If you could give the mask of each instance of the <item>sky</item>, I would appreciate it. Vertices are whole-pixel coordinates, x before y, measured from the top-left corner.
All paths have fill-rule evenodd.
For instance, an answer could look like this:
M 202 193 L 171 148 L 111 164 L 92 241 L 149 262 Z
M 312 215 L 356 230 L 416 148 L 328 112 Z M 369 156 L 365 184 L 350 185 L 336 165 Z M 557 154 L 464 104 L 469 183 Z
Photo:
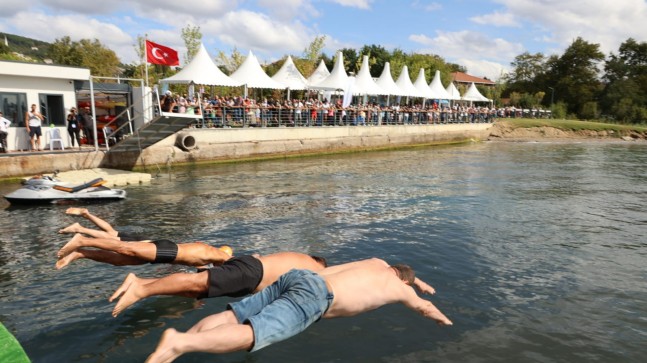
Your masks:
M 139 62 L 135 50 L 138 35 L 147 35 L 149 40 L 179 50 L 182 66 L 186 50 L 180 31 L 188 25 L 200 27 L 206 49 L 214 58 L 220 50 L 229 56 L 234 48 L 245 55 L 251 50 L 262 63 L 274 62 L 286 55 L 301 56 L 316 36 L 326 35 L 324 53 L 331 57 L 342 48 L 360 49 L 364 45 L 379 45 L 390 51 L 400 49 L 408 53 L 437 54 L 447 61 L 464 66 L 471 75 L 497 80 L 510 69 L 515 57 L 525 52 L 560 55 L 578 36 L 590 43 L 599 44 L 604 54 L 617 53 L 620 44 L 631 37 L 640 42 L 647 41 L 647 0 L 641 0 L 421 0 L 133 0 L 103 0 L 99 1 L 65 0 L 2 0 L 3 5 L 0 14 L 0 31 L 50 42 L 68 35 L 72 40 L 95 39 L 116 52 L 123 63 Z M 415 77 L 419 70 L 410 70 L 410 76 Z

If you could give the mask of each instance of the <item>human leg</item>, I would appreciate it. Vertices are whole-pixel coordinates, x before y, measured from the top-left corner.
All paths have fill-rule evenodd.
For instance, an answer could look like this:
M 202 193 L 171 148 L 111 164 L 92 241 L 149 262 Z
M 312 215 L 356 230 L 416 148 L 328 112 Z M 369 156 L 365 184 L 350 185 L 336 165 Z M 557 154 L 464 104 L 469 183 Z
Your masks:
M 85 237 L 77 232 L 71 240 L 58 251 L 57 255 L 59 259 L 64 257 L 81 247 L 92 247 L 114 252 L 127 256 L 135 257 L 147 262 L 155 261 L 156 258 L 157 248 L 155 244 L 148 242 L 131 242 L 125 243 L 114 239 Z
M 135 257 L 122 255 L 114 252 L 101 250 L 87 249 L 79 248 L 62 258 L 56 261 L 56 269 L 61 269 L 65 267 L 75 260 L 84 258 L 99 262 L 106 263 L 116 266 L 126 266 L 143 264 L 147 262 Z
M 252 345 L 254 340 L 252 329 L 249 325 L 243 324 L 225 324 L 210 330 L 197 333 L 182 333 L 178 332 L 174 329 L 167 329 L 164 333 L 155 351 L 148 358 L 146 362 L 150 363 L 165 362 L 171 362 L 183 354 L 191 352 L 225 353 L 244 350 L 248 350 Z
M 73 207 L 66 210 L 66 214 L 72 215 L 76 215 L 81 216 L 87 219 L 98 227 L 112 236 L 118 236 L 118 231 L 115 230 L 109 223 L 102 219 L 90 213 L 88 209 L 84 208 L 77 208 Z
M 90 229 L 83 226 L 78 223 L 74 223 L 69 226 L 58 231 L 58 233 L 62 234 L 69 233 L 81 233 L 96 238 L 107 238 L 112 239 L 119 240 L 119 238 L 110 234 L 107 232 L 100 230 Z
M 134 273 L 130 273 L 119 288 L 118 288 L 108 300 L 111 302 L 118 298 L 120 298 L 113 311 L 113 316 L 117 316 L 124 310 L 138 301 L 148 297 L 160 295 L 180 296 L 192 298 L 197 298 L 205 296 L 208 289 L 208 272 L 204 271 L 199 273 L 176 273 L 160 278 L 146 279 L 137 277 Z

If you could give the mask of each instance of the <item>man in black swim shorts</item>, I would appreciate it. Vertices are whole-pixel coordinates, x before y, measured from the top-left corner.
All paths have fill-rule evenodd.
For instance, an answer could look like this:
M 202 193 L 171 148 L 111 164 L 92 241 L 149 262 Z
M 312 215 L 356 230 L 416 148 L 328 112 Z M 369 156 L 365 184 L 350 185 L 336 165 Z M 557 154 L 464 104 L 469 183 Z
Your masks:
M 113 316 L 117 316 L 125 309 L 143 298 L 159 295 L 168 295 L 195 298 L 209 298 L 222 296 L 239 297 L 257 292 L 276 281 L 281 275 L 292 269 L 304 269 L 316 272 L 326 267 L 326 262 L 324 258 L 293 252 L 281 252 L 263 256 L 256 256 L 246 255 L 229 259 L 220 266 L 216 266 L 196 273 L 175 273 L 162 278 L 140 278 L 131 272 L 126 278 L 122 284 L 109 299 L 109 301 L 119 300 L 113 311 Z
M 111 238 L 123 241 L 142 241 L 151 239 L 143 236 L 119 231 L 113 228 L 108 222 L 89 212 L 89 210 L 85 208 L 81 208 L 71 207 L 66 210 L 66 214 L 80 216 L 88 220 L 101 229 L 101 230 L 87 228 L 77 223 L 75 223 L 65 228 L 58 231 L 62 234 L 69 233 L 80 233 L 97 238 Z
M 219 265 L 231 258 L 231 248 L 224 246 L 217 248 L 202 242 L 175 243 L 167 240 L 148 240 L 125 242 L 112 238 L 97 238 L 87 237 L 78 233 L 57 252 L 58 260 L 56 264 L 56 269 L 61 269 L 77 259 L 85 258 L 118 266 L 131 265 L 139 265 L 147 263 L 164 263 L 179 264 L 198 267 L 210 264 Z

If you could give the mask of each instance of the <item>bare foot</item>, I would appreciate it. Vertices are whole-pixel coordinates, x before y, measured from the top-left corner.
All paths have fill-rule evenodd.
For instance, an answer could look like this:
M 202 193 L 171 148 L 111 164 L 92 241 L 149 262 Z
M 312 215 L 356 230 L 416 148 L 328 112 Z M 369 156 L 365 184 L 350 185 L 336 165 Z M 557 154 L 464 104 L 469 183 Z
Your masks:
M 143 297 L 139 293 L 141 289 L 142 284 L 140 279 L 135 276 L 132 272 L 126 278 L 123 283 L 115 292 L 110 298 L 109 301 L 111 302 L 118 297 L 121 296 L 112 313 L 113 317 L 117 316 L 127 308 L 135 303 Z
M 72 262 L 78 259 L 83 257 L 82 253 L 76 251 L 72 251 L 71 253 L 64 257 L 60 259 L 56 262 L 56 270 L 61 269 L 65 267 L 71 263 Z
M 85 216 L 85 215 L 89 214 L 88 210 L 85 208 L 84 208 L 71 207 L 66 210 L 66 214 L 71 215 Z
M 164 332 L 156 349 L 146 360 L 147 363 L 171 362 L 182 354 L 175 349 L 174 350 L 173 344 L 179 334 L 175 329 L 169 328 Z
M 77 248 L 82 247 L 80 242 L 81 242 L 82 237 L 83 238 L 81 234 L 78 233 L 74 235 L 74 236 L 71 240 L 58 251 L 57 255 L 59 259 L 61 259 L 77 249 Z
M 59 230 L 58 232 L 59 234 L 72 233 L 80 233 L 81 231 L 80 232 L 81 225 L 78 223 L 73 223 L 73 224 L 65 228 Z
M 129 273 L 122 283 L 122 285 L 118 288 L 114 292 L 109 299 L 109 302 L 112 302 L 126 291 L 134 279 L 137 279 L 137 276 L 133 273 Z

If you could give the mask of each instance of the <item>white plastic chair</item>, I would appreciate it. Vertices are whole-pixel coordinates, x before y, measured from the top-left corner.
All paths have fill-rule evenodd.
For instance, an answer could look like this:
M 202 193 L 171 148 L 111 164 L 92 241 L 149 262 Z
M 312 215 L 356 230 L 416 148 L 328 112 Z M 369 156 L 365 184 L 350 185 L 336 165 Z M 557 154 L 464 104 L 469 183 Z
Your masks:
M 61 138 L 60 131 L 58 128 L 50 128 L 48 131 L 49 145 L 50 151 L 54 149 L 54 143 L 58 142 L 61 149 L 61 150 L 65 150 L 64 149 L 63 139 Z

